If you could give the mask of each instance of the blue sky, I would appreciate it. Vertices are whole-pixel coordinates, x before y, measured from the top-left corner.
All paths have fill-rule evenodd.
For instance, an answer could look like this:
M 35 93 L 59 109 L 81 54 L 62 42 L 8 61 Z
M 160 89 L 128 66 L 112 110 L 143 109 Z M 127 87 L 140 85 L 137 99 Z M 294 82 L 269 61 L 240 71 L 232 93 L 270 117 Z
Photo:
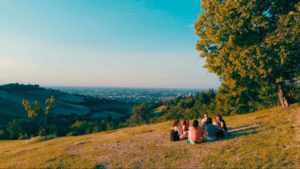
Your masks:
M 193 29 L 193 25 L 200 11 L 200 1 L 195 0 L 64 0 L 0 0 L 0 84 L 13 82 L 26 83 L 35 83 L 50 86 L 102 86 L 135 87 L 206 88 L 212 87 L 216 88 L 219 84 L 218 78 L 203 68 L 204 60 L 199 58 L 199 52 L 195 51 L 196 36 Z

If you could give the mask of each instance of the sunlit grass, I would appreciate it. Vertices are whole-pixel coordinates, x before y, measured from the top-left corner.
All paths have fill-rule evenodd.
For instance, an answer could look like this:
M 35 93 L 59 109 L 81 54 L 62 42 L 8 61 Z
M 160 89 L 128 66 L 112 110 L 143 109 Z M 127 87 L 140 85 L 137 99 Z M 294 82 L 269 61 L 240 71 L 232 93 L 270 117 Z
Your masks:
M 214 142 L 197 145 L 186 145 L 184 141 L 173 143 L 169 141 L 169 133 L 171 122 L 167 122 L 123 129 L 80 136 L 76 136 L 64 137 L 42 142 L 14 141 L 0 141 L 0 168 L 101 168 L 105 167 L 112 168 L 192 168 L 200 167 L 205 168 L 297 168 L 299 160 L 299 142 L 295 138 L 295 125 L 296 115 L 299 115 L 299 106 L 295 105 L 288 109 L 275 108 L 245 115 L 237 115 L 229 117 L 225 117 L 229 127 L 233 129 L 231 137 L 227 139 Z

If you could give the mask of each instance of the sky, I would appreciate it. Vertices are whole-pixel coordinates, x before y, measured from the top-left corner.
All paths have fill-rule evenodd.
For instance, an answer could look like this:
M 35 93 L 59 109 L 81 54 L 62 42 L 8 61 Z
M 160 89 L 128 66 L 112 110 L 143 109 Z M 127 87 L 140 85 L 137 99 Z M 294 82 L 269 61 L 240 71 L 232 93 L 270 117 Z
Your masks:
M 203 68 L 206 60 L 199 58 L 199 52 L 195 50 L 195 45 L 198 39 L 194 32 L 193 26 L 198 16 L 201 12 L 199 0 L 63 0 L 0 0 L 0 84 L 12 83 L 39 84 L 43 86 L 64 86 L 147 87 L 170 88 L 217 88 L 220 83 L 217 77 Z

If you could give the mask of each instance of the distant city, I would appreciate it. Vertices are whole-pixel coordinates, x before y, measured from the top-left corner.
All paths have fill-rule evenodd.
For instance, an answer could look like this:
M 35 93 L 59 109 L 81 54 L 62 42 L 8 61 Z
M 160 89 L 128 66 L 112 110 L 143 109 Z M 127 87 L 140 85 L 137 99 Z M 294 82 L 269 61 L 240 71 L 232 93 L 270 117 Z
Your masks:
M 117 88 L 95 87 L 50 87 L 53 89 L 59 90 L 65 92 L 73 94 L 77 94 L 96 97 L 98 98 L 102 98 L 115 100 L 125 102 L 141 103 L 142 102 L 155 102 L 172 98 L 180 96 L 186 96 L 193 95 L 203 90 L 199 89 L 169 89 L 147 88 Z

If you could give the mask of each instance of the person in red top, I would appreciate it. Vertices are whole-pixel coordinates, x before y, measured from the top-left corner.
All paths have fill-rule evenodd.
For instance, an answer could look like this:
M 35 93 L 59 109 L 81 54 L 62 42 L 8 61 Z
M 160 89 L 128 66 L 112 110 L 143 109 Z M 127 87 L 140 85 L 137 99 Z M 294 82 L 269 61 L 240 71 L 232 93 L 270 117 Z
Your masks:
M 192 125 L 193 126 L 189 127 L 188 139 L 191 144 L 194 144 L 201 143 L 203 139 L 203 133 L 202 129 L 199 125 L 199 121 L 198 120 L 194 120 Z

